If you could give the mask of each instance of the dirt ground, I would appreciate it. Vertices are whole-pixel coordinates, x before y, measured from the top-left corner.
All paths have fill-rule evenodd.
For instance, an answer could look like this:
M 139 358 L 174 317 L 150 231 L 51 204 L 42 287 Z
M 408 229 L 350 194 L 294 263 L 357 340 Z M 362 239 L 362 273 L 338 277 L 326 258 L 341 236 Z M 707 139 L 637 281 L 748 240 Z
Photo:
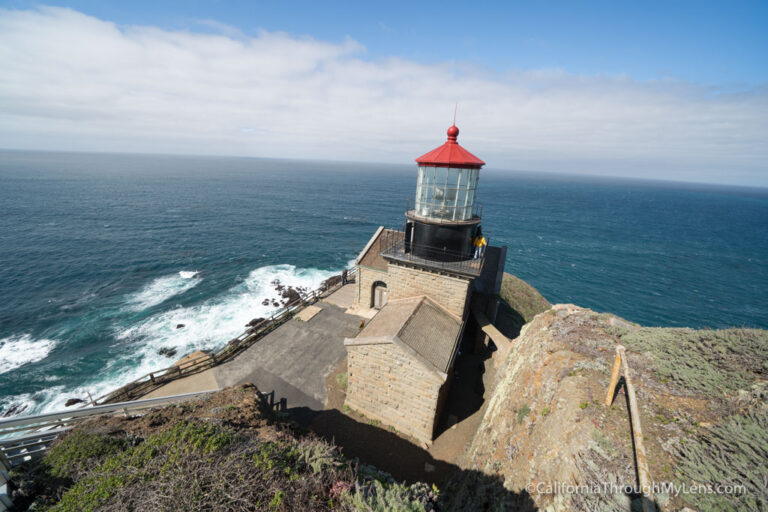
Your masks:
M 257 388 L 251 384 L 245 384 L 209 394 L 203 398 L 152 410 L 140 416 L 102 416 L 84 423 L 82 428 L 94 433 L 108 435 L 130 435 L 144 437 L 156 433 L 181 420 L 190 420 L 199 419 L 231 427 L 243 433 L 248 433 L 267 440 L 279 437 L 278 432 L 272 425 L 264 405 L 259 397 Z

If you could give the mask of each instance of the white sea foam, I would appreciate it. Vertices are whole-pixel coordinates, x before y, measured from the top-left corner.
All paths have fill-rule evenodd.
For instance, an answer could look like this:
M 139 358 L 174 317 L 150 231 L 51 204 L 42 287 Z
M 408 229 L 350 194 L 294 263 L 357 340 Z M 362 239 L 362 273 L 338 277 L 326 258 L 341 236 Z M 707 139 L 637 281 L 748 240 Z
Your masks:
M 39 361 L 46 358 L 52 349 L 57 345 L 58 341 L 49 339 L 35 339 L 28 334 L 27 334 L 0 339 L 0 374 L 4 373 L 27 364 Z
M 222 294 L 200 304 L 159 313 L 116 334 L 119 339 L 142 340 L 141 356 L 143 360 L 158 361 L 157 350 L 164 347 L 177 349 L 180 355 L 193 350 L 219 347 L 245 330 L 245 325 L 253 318 L 268 316 L 277 309 L 273 301 L 281 302 L 280 294 L 272 283 L 277 280 L 283 285 L 310 290 L 316 288 L 335 272 L 312 269 L 299 269 L 291 265 L 274 265 L 256 269 L 241 283 Z M 183 323 L 183 328 L 176 327 Z
M 199 272 L 195 271 L 180 271 L 179 273 L 157 278 L 136 293 L 129 295 L 127 299 L 128 309 L 132 311 L 141 311 L 161 303 L 176 295 L 180 294 L 194 287 L 203 280 L 198 277 Z
M 271 300 L 282 300 L 272 283 L 276 280 L 287 286 L 317 289 L 325 279 L 339 272 L 297 268 L 291 265 L 274 265 L 260 268 L 253 271 L 239 284 L 219 295 L 200 304 L 158 313 L 134 325 L 116 332 L 116 337 L 123 342 L 134 343 L 135 349 L 121 357 L 111 360 L 93 379 L 73 388 L 54 386 L 37 393 L 0 397 L 0 409 L 16 404 L 26 405 L 23 415 L 46 413 L 64 409 L 64 403 L 69 398 L 87 399 L 87 392 L 95 398 L 151 372 L 168 366 L 174 361 L 156 353 L 162 347 L 177 348 L 177 359 L 193 350 L 218 348 L 245 330 L 245 324 L 254 318 L 269 316 L 276 309 Z M 183 328 L 177 329 L 177 324 L 184 324 Z M 262 303 L 268 299 L 268 306 Z

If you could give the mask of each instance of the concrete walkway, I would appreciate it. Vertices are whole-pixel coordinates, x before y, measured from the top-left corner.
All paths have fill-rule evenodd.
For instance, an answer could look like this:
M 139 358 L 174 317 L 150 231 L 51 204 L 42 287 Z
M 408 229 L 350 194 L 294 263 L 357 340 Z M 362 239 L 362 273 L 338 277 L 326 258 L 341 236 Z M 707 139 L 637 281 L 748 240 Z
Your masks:
M 346 356 L 343 338 L 357 335 L 360 318 L 346 314 L 342 308 L 323 302 L 316 304 L 323 309 L 306 322 L 292 319 L 260 340 L 233 360 L 214 368 L 215 376 L 220 388 L 252 381 L 262 392 L 276 391 L 276 399 L 283 397 L 288 398 L 288 407 L 307 407 L 317 410 L 324 408 L 326 398 L 325 379 L 330 373 Z
M 233 360 L 195 375 L 174 381 L 147 395 L 153 397 L 221 388 L 248 382 L 255 384 L 262 392 L 275 391 L 275 400 L 286 397 L 289 408 L 306 407 L 315 410 L 323 410 L 326 400 L 325 378 L 346 358 L 346 350 L 343 343 L 344 337 L 353 337 L 357 335 L 362 317 L 345 313 L 350 300 L 354 300 L 355 283 L 343 287 L 326 299 L 315 304 L 319 310 L 312 315 L 305 315 L 306 322 L 294 317 L 255 343 Z

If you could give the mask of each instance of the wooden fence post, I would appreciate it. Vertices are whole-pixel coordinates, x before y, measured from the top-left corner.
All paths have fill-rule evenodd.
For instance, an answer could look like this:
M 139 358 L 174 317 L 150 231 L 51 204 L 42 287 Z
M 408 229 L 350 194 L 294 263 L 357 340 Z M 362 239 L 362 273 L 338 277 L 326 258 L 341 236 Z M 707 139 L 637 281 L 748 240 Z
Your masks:
M 616 353 L 610 381 L 608 391 L 606 396 L 605 405 L 610 406 L 612 402 L 614 397 L 615 391 L 618 381 L 621 368 L 621 359 L 620 350 L 624 350 L 624 348 L 621 344 L 616 347 Z
M 622 345 L 616 348 L 620 355 L 621 361 L 630 408 L 630 413 L 635 444 L 638 475 L 640 485 L 643 496 L 643 511 L 655 510 L 646 501 L 645 496 L 652 502 L 653 498 L 652 484 L 644 444 L 644 440 L 637 401 L 628 366 L 626 359 L 625 349 Z
M 617 345 L 615 358 L 605 403 L 606 407 L 612 403 L 619 377 L 623 372 L 624 384 L 627 394 L 634 445 L 638 479 L 641 489 L 642 508 L 644 512 L 654 512 L 657 508 L 653 502 L 653 489 L 644 444 L 644 439 L 637 400 L 626 357 L 626 350 L 624 346 Z

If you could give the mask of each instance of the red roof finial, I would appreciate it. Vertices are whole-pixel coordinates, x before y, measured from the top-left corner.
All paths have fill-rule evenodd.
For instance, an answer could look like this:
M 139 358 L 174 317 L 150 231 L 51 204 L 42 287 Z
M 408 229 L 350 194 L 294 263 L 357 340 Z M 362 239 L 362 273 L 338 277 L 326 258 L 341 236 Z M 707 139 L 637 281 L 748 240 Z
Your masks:
M 457 139 L 459 132 L 459 128 L 454 124 L 447 131 L 448 140 L 442 146 L 438 147 L 416 159 L 416 162 L 421 166 L 449 167 L 458 168 L 480 168 L 485 164 L 484 162 L 458 144 Z
M 447 132 L 448 140 L 449 142 L 456 143 L 459 132 L 459 131 L 458 127 L 454 124 L 452 126 L 448 128 Z

